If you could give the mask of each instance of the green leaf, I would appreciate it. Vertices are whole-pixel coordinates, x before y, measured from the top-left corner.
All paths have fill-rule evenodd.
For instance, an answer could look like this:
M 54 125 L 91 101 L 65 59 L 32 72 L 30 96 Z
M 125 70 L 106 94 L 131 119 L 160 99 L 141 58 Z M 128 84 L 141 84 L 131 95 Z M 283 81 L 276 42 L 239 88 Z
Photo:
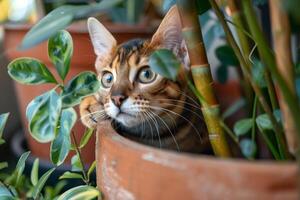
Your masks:
M 62 80 L 64 80 L 68 72 L 70 67 L 70 63 L 73 52 L 73 43 L 71 35 L 67 31 L 63 30 L 60 31 L 48 40 L 48 53 L 49 57 L 52 61 L 56 68 L 56 69 Z
M 254 59 L 252 65 L 252 77 L 255 83 L 262 88 L 266 88 L 267 86 L 266 80 L 265 80 L 264 76 L 265 72 L 265 68 L 261 61 L 257 60 L 259 59 Z
M 258 126 L 263 130 L 273 130 L 273 126 L 271 121 L 269 117 L 265 112 L 264 114 L 262 114 L 258 116 L 257 115 L 256 122 L 257 126 Z
M 0 199 L 3 200 L 16 200 L 16 198 L 14 198 L 8 189 L 0 183 Z
M 83 179 L 83 176 L 80 174 L 67 171 L 68 172 L 65 172 L 61 177 L 60 175 L 59 179 Z
M 24 37 L 20 47 L 22 50 L 30 48 L 38 44 L 54 35 L 58 31 L 63 29 L 70 25 L 73 21 L 86 18 L 86 17 L 91 16 L 97 12 L 106 10 L 112 7 L 123 0 L 104 0 L 97 4 L 77 6 L 65 5 L 58 8 L 54 10 L 42 19 L 35 25 L 30 30 Z
M 33 138 L 42 143 L 50 142 L 55 138 L 59 121 L 59 119 L 62 107 L 61 97 L 57 94 L 55 90 L 51 90 L 37 97 L 29 103 L 28 107 L 27 105 L 26 115 L 29 122 L 29 129 L 31 134 Z
M 33 84 L 53 83 L 57 83 L 57 82 L 54 77 L 44 64 L 40 61 L 36 59 L 23 57 L 24 58 L 18 58 L 9 63 L 8 68 L 8 72 L 11 77 L 12 78 L 18 82 L 24 84 L 28 84 L 35 85 Z
M 44 174 L 43 175 L 39 180 L 35 187 L 34 186 L 33 194 L 33 198 L 36 199 L 40 193 L 44 186 L 46 182 L 52 173 L 55 169 L 56 168 L 53 168 L 49 170 Z
M 87 175 L 89 178 L 95 169 L 96 167 L 96 160 L 94 161 L 93 162 L 90 167 L 88 171 Z
M 227 82 L 228 76 L 228 71 L 227 66 L 223 65 L 222 65 L 218 67 L 217 70 L 216 74 L 217 76 L 217 80 L 221 83 L 223 84 Z
M 250 118 L 245 118 L 247 119 L 242 119 L 238 121 L 234 124 L 234 129 L 233 127 L 234 132 L 237 136 L 241 136 L 247 134 L 250 129 L 251 129 L 253 124 L 253 120 Z
M 69 190 L 68 190 L 65 192 L 60 196 L 59 196 L 57 200 L 71 200 L 69 199 L 76 200 L 83 200 L 81 199 L 89 200 L 93 199 L 99 196 L 100 194 L 99 190 L 97 188 L 90 186 L 85 185 L 83 186 L 78 186 Z
M 88 128 L 85 132 L 82 138 L 81 139 L 79 146 L 79 148 L 82 148 L 87 144 L 91 137 L 93 133 L 94 129 L 90 128 Z
M 188 10 L 192 10 L 188 8 L 191 6 L 196 6 L 197 13 L 200 15 L 202 14 L 211 8 L 211 6 L 208 0 L 198 0 L 196 1 L 196 5 L 192 4 L 190 1 L 182 0 L 177 0 L 177 4 L 178 4 L 182 7 L 187 9 Z
M 33 165 L 31 172 L 31 176 L 30 179 L 31 177 L 31 182 L 34 186 L 37 185 L 38 181 L 38 177 L 39 163 L 39 158 L 36 158 Z
M 60 120 L 60 125 L 58 129 L 58 133 L 55 139 L 52 141 L 51 146 L 51 155 L 50 153 L 51 160 L 54 164 L 59 165 L 63 163 L 67 156 L 69 152 L 71 145 L 71 141 L 70 136 L 71 130 L 74 125 L 76 121 L 77 116 L 75 111 L 73 108 L 63 109 Z
M 17 164 L 16 167 L 15 171 L 16 175 L 16 184 L 17 186 L 19 182 L 24 170 L 26 161 L 30 153 L 30 151 L 23 153 L 19 159 Z
M 232 48 L 228 45 L 222 45 L 224 46 L 220 46 L 215 50 L 216 56 L 218 59 L 222 64 L 222 65 L 231 66 L 239 66 L 239 62 Z
M 99 89 L 100 85 L 96 74 L 92 72 L 83 72 L 78 75 L 71 80 L 69 82 L 66 86 L 62 94 L 62 98 L 63 106 L 66 107 L 71 107 L 76 105 L 80 103 L 82 98 L 86 96 L 90 95 L 94 93 Z
M 8 163 L 6 162 L 0 162 L 0 170 L 8 167 Z
M 80 161 L 78 154 L 74 155 L 71 159 L 72 171 L 82 171 L 83 169 L 83 167 Z
M 247 104 L 246 103 L 245 99 L 242 98 L 236 101 L 227 109 L 223 112 L 222 117 L 224 119 L 225 119 L 231 116 L 238 111 L 243 107 Z
M 256 146 L 255 142 L 249 139 L 243 139 L 242 141 L 241 139 L 240 146 L 241 150 L 244 156 L 248 158 L 253 158 L 255 155 L 257 150 L 257 146 Z
M 5 140 L 1 138 L 0 139 L 0 145 L 4 144 L 5 142 Z
M 10 113 L 4 113 L 6 114 L 1 114 L 0 117 L 0 139 L 1 139 L 3 134 L 4 128 L 8 118 L 9 114 Z M 0 143 L 1 145 L 1 141 Z
M 149 64 L 152 70 L 162 76 L 172 80 L 175 81 L 180 68 L 181 64 L 173 53 L 173 52 L 167 49 L 161 49 L 154 51 L 150 56 L 149 60 Z

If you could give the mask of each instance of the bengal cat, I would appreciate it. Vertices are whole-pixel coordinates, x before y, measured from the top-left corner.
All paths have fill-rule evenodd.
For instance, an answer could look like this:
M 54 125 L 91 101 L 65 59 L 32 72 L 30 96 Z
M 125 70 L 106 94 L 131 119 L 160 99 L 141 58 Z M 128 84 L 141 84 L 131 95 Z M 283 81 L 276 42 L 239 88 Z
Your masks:
M 106 28 L 94 18 L 88 18 L 88 28 L 92 42 L 97 58 L 95 65 L 101 85 L 99 92 L 93 96 L 85 98 L 80 105 L 81 118 L 83 123 L 88 127 L 95 127 L 99 121 L 109 119 L 111 120 L 114 128 L 121 134 L 129 138 L 142 143 L 162 148 L 191 152 L 201 152 L 210 148 L 207 135 L 207 131 L 203 121 L 199 105 L 192 94 L 188 89 L 183 73 L 188 73 L 188 58 L 181 34 L 181 25 L 177 7 L 172 7 L 165 17 L 151 40 L 134 39 L 118 46 L 116 41 Z M 176 81 L 172 81 L 163 77 L 150 69 L 148 61 L 150 55 L 154 50 L 164 48 L 172 50 L 178 58 L 182 62 L 182 66 Z

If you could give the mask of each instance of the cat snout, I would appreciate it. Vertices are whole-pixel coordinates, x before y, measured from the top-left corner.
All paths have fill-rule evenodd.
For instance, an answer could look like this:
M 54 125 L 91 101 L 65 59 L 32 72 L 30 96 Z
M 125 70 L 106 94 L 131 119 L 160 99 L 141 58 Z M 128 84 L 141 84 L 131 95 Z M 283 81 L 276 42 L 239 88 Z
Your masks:
M 117 96 L 112 96 L 111 99 L 114 104 L 118 107 L 120 107 L 123 102 L 126 98 L 124 95 L 115 95 Z

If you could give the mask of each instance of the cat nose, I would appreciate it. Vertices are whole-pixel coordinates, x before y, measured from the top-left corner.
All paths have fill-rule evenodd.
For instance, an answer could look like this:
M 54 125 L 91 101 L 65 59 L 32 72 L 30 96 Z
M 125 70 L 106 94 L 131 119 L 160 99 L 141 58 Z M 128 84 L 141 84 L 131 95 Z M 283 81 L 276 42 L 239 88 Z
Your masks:
M 112 96 L 111 99 L 114 104 L 118 107 L 120 107 L 122 103 L 126 98 L 124 95 L 115 95 L 117 96 Z

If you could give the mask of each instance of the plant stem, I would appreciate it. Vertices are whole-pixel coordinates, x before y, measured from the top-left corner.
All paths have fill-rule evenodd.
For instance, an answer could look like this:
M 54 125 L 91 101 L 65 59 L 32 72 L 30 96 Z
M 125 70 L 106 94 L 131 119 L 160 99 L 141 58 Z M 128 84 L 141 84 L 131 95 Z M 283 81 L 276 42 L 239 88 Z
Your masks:
M 263 61 L 272 74 L 276 80 L 278 84 L 281 93 L 291 112 L 291 117 L 295 124 L 297 128 L 298 138 L 300 135 L 300 108 L 297 96 L 291 90 L 288 86 L 287 82 L 284 80 L 283 76 L 279 71 L 275 61 L 274 55 L 271 50 L 267 43 L 265 38 L 259 26 L 252 4 L 250 0 L 243 0 L 242 3 L 243 8 L 246 18 L 248 24 L 251 32 L 254 39 L 257 44 L 258 49 L 260 49 Z M 283 135 L 279 136 L 284 139 Z
M 285 146 L 285 141 L 284 139 L 282 130 L 280 126 L 274 116 L 272 110 L 264 97 L 260 87 L 253 81 L 251 74 L 250 67 L 246 61 L 245 60 L 230 30 L 228 25 L 225 20 L 225 18 L 222 12 L 215 2 L 215 0 L 209 0 L 212 6 L 212 7 L 216 14 L 222 25 L 228 41 L 229 43 L 232 47 L 238 59 L 241 64 L 242 69 L 244 73 L 250 82 L 254 91 L 258 97 L 259 100 L 262 106 L 262 107 L 269 117 L 273 125 L 275 133 L 280 136 L 281 139 L 280 148 L 286 149 Z
M 89 179 L 85 170 L 85 167 L 84 162 L 82 158 L 81 152 L 78 145 L 74 132 L 73 130 L 71 133 L 71 134 L 74 142 L 76 154 L 78 155 L 82 168 L 83 178 L 84 176 L 84 182 L 87 184 L 85 185 L 89 185 Z
M 257 99 L 258 101 L 257 95 L 255 95 L 254 100 L 252 115 L 252 124 L 253 122 L 252 126 L 251 135 L 251 139 L 254 143 L 255 137 L 255 132 L 256 128 L 255 130 L 256 124 L 255 120 L 256 116 L 257 104 Z
M 293 65 L 291 49 L 291 33 L 288 14 L 281 8 L 282 0 L 273 0 L 270 6 L 271 15 L 272 31 L 273 35 L 274 47 L 276 55 L 276 60 L 279 72 L 283 77 L 289 88 L 294 94 L 296 93 L 295 84 L 294 86 L 295 80 L 294 67 Z M 279 101 L 283 116 L 285 133 L 289 149 L 292 154 L 295 154 L 297 147 L 299 142 L 297 136 L 297 128 L 295 122 L 288 117 L 292 115 L 286 101 L 281 97 Z M 280 90 L 280 96 L 282 96 L 282 92 Z
M 244 57 L 245 60 L 248 61 L 246 58 L 250 55 L 250 46 L 249 41 L 245 34 L 244 34 L 243 30 L 247 30 L 243 22 L 244 20 L 236 1 L 237 0 L 227 0 L 227 4 L 230 11 L 229 15 L 232 17 L 233 23 L 234 24 L 236 25 L 235 28 L 240 44 Z M 244 79 L 241 83 L 243 88 L 245 92 L 245 95 L 248 102 L 248 108 L 251 108 L 252 106 L 253 91 L 251 87 L 250 83 L 246 77 L 246 76 L 243 72 Z M 250 62 L 248 65 L 250 66 Z
M 259 127 L 258 127 L 269 149 L 276 160 L 282 160 L 281 156 L 280 155 L 277 151 L 275 147 L 271 141 L 269 139 L 267 135 L 264 130 L 263 130 Z
M 224 131 L 228 134 L 237 145 L 239 145 L 238 137 L 234 134 L 232 130 L 225 124 L 223 120 L 220 121 L 222 128 L 223 126 Z
M 221 126 L 220 109 L 213 90 L 212 86 L 213 82 L 208 61 L 204 44 L 202 36 L 201 28 L 196 8 L 196 0 L 177 0 L 177 4 L 179 9 L 180 18 L 182 25 L 182 33 L 187 46 L 189 56 L 191 64 L 191 70 L 195 86 L 201 95 L 204 99 L 204 101 L 201 101 L 202 108 L 201 108 L 208 131 L 209 135 L 210 142 L 214 151 L 215 155 L 222 157 L 230 157 L 231 155 L 225 136 L 224 131 Z

